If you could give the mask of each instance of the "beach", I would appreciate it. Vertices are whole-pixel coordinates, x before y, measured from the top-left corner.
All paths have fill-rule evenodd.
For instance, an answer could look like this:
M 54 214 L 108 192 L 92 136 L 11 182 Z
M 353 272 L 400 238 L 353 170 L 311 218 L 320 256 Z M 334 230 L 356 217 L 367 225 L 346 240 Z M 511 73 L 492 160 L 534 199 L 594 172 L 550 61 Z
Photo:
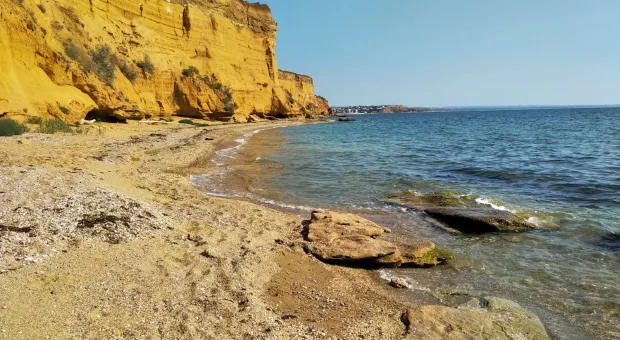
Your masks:
M 401 297 L 371 270 L 324 264 L 303 251 L 302 218 L 248 202 L 207 196 L 190 184 L 189 177 L 214 166 L 211 159 L 216 150 L 230 147 L 239 136 L 259 129 L 305 123 L 294 121 L 215 126 L 206 128 L 187 127 L 174 124 L 153 125 L 137 124 L 117 125 L 103 124 L 103 131 L 84 135 L 52 135 L 29 134 L 1 139 L 0 158 L 3 165 L 0 184 L 2 247 L 0 283 L 0 337 L 9 339 L 188 338 L 401 338 L 410 334 L 407 315 L 414 315 L 424 325 L 425 316 L 442 311 L 417 309 L 420 305 Z M 441 337 L 429 331 L 428 339 Z
M 81 236 L 77 241 L 70 234 L 31 236 L 15 253 L 3 251 L 0 281 L 0 336 L 8 339 L 63 338 L 207 338 L 227 335 L 232 338 L 263 336 L 285 338 L 299 334 L 321 335 L 322 329 L 343 336 L 359 331 L 373 335 L 375 325 L 388 334 L 397 335 L 405 330 L 398 317 L 407 307 L 377 285 L 373 276 L 364 271 L 323 265 L 300 251 L 275 242 L 293 243 L 299 240 L 299 218 L 249 203 L 205 196 L 189 184 L 188 175 L 210 165 L 210 155 L 220 145 L 228 143 L 241 133 L 256 129 L 258 125 L 235 125 L 205 129 L 135 125 L 110 127 L 104 136 L 52 136 L 34 135 L 2 139 L 2 207 L 9 208 L 14 203 L 5 199 L 7 185 L 27 192 L 32 201 L 18 202 L 34 221 L 40 211 L 54 207 L 56 198 L 74 195 L 75 182 L 79 182 L 85 191 L 104 191 L 126 202 L 134 202 L 161 215 L 162 226 L 133 229 L 128 237 L 113 243 L 100 235 Z M 291 321 L 283 321 L 276 309 L 279 305 L 289 313 L 300 311 Z M 3 237 L 3 250 L 12 248 Z M 56 227 L 40 223 L 40 229 Z M 116 204 L 106 199 L 98 204 Z M 292 123 L 265 124 L 270 127 Z M 35 192 L 28 192 L 36 180 Z M 44 195 L 52 200 L 38 201 Z M 3 222 L 9 217 L 3 209 Z M 207 135 L 215 141 L 205 141 Z

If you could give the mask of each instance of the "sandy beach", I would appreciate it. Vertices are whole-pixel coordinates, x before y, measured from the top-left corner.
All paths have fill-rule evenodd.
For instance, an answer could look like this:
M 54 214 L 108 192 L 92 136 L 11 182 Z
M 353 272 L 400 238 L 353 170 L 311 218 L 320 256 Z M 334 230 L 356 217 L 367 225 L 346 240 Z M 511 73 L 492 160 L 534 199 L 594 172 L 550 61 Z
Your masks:
M 211 158 L 216 150 L 230 146 L 238 136 L 259 129 L 307 123 L 301 120 L 201 127 L 186 126 L 179 124 L 103 124 L 86 134 L 45 135 L 28 134 L 0 139 L 0 339 L 200 339 L 223 338 L 248 339 L 331 338 L 335 339 L 462 338 L 467 337 L 514 338 L 525 328 L 529 338 L 547 338 L 538 318 L 526 316 L 534 325 L 521 323 L 513 314 L 478 308 L 469 312 L 441 306 L 422 306 L 401 297 L 373 271 L 326 264 L 305 253 L 301 218 L 248 202 L 207 196 L 190 184 L 189 175 L 204 173 L 214 166 Z

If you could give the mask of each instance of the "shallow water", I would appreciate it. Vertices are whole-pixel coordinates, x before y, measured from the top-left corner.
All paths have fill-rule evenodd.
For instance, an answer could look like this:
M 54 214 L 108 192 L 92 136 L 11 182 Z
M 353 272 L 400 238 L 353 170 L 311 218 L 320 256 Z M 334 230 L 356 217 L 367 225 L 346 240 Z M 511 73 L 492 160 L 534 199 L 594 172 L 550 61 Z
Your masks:
M 620 253 L 600 242 L 607 233 L 620 231 L 620 109 L 574 109 L 429 113 L 356 116 L 357 122 L 298 126 L 261 132 L 245 138 L 253 147 L 226 150 L 227 161 L 222 163 L 221 174 L 194 178 L 194 183 L 209 192 L 246 198 L 292 210 L 302 214 L 315 207 L 356 211 L 400 233 L 433 240 L 440 246 L 453 250 L 457 258 L 452 264 L 432 269 L 398 269 L 385 271 L 381 274 L 407 277 L 413 284 L 412 294 L 424 294 L 447 303 L 451 293 L 500 296 L 515 300 L 538 314 L 553 337 L 564 339 L 597 338 L 620 338 Z M 497 207 L 529 215 L 531 221 L 540 225 L 541 230 L 524 234 L 454 235 L 435 228 L 418 213 L 385 203 L 386 195 L 406 190 L 425 192 L 447 190 L 480 196 L 480 200 L 493 202 Z

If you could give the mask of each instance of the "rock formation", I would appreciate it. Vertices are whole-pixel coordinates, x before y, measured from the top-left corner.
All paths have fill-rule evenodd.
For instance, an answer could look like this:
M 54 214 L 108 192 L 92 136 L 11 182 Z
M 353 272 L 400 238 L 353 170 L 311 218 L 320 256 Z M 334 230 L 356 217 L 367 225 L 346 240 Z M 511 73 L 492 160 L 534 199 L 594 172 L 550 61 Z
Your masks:
M 384 235 L 390 233 L 390 229 L 376 225 L 371 221 L 352 214 L 327 211 L 314 211 L 310 221 L 306 222 L 306 230 L 307 250 L 321 260 L 328 262 L 335 262 L 373 266 L 433 266 L 439 264 L 452 257 L 450 253 L 442 249 L 436 248 L 432 241 L 414 241 L 401 237 Z
M 178 1 L 147 1 L 109 0 L 69 1 L 0 0 L 0 113 L 9 116 L 51 116 L 75 123 L 84 117 L 123 120 L 170 114 L 192 117 L 240 121 L 246 121 L 249 115 L 281 117 L 302 116 L 315 116 L 328 113 L 329 108 L 325 100 L 314 95 L 312 78 L 278 70 L 275 52 L 277 25 L 268 6 L 237 0 L 194 0 L 185 5 Z
M 508 211 L 495 209 L 491 206 L 477 202 L 475 196 L 467 195 L 461 195 L 451 192 L 445 192 L 433 193 L 422 195 L 410 192 L 389 196 L 390 200 L 409 207 L 425 212 L 426 214 L 439 222 L 439 226 L 451 231 L 476 234 L 492 232 L 519 232 L 532 230 L 537 227 L 528 222 L 523 218 Z
M 543 325 L 538 317 L 512 301 L 494 297 L 485 297 L 479 299 L 475 299 L 457 308 L 442 306 L 425 306 L 405 312 L 400 320 L 407 326 L 408 338 L 421 339 L 550 339 Z

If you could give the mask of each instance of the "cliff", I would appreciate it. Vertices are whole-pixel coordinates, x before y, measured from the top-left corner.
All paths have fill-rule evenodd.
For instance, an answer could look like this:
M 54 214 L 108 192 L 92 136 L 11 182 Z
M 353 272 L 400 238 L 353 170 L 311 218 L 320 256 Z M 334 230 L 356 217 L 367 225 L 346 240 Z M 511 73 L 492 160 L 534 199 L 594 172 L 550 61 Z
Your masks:
M 283 89 L 286 95 L 287 101 L 290 104 L 289 111 L 296 113 L 304 113 L 306 114 L 318 112 L 325 114 L 329 111 L 329 103 L 322 97 L 314 95 L 314 84 L 312 78 L 308 76 L 298 74 L 291 72 L 279 70 L 278 75 L 280 87 Z
M 173 115 L 228 120 L 245 121 L 249 115 L 285 117 L 301 115 L 315 116 L 328 113 L 327 101 L 314 96 L 314 86 L 310 77 L 279 71 L 275 54 L 277 25 L 268 6 L 236 0 L 194 0 L 185 6 L 175 0 L 138 1 L 120 0 L 0 0 L 0 115 L 56 117 L 73 123 L 83 117 L 107 119 L 141 119 L 146 117 Z

